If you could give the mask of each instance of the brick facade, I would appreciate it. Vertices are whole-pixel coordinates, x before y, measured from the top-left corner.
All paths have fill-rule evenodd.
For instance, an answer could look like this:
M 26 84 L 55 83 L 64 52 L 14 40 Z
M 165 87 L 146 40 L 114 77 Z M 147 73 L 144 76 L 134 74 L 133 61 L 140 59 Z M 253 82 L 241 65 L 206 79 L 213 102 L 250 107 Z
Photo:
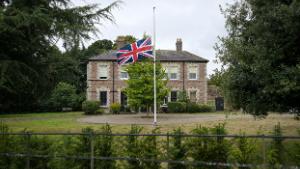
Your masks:
M 114 102 L 120 103 L 121 92 L 126 86 L 126 80 L 120 80 L 120 66 L 114 61 L 96 61 L 90 60 L 87 67 L 87 86 L 88 84 L 87 93 L 87 100 L 99 100 L 99 95 L 100 91 L 107 91 L 107 106 Z M 191 91 L 196 91 L 196 102 L 201 103 L 206 103 L 207 99 L 207 87 L 206 68 L 207 62 L 184 62 L 186 61 L 178 62 L 165 62 L 161 61 L 163 67 L 167 67 L 169 65 L 173 65 L 178 66 L 179 70 L 179 76 L 178 80 L 169 80 L 167 86 L 172 91 L 179 91 L 186 90 L 188 95 L 189 95 Z M 108 65 L 108 78 L 104 80 L 98 78 L 98 67 L 102 64 Z M 197 80 L 189 80 L 189 66 L 197 67 Z

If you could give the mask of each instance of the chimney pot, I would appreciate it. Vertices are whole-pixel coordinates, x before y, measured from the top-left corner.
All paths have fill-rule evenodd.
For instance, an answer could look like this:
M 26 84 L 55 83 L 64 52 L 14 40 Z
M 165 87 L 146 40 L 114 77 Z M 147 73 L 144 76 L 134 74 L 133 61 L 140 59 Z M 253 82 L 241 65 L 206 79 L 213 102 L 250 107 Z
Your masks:
M 182 50 L 182 42 L 181 38 L 178 38 L 176 41 L 176 50 L 177 52 L 181 52 Z

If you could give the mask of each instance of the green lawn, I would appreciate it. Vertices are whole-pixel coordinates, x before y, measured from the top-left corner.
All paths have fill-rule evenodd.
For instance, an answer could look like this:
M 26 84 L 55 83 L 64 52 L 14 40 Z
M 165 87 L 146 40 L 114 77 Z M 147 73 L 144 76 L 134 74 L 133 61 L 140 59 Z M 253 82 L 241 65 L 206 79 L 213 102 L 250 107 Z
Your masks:
M 98 129 L 104 124 L 95 124 L 81 123 L 76 120 L 82 117 L 87 117 L 81 112 L 69 112 L 65 113 L 59 112 L 50 112 L 48 113 L 41 113 L 19 114 L 0 115 L 0 119 L 3 123 L 7 124 L 12 131 L 21 131 L 25 129 L 29 131 L 40 132 L 80 132 L 82 128 L 89 127 L 96 129 Z M 241 131 L 247 134 L 255 134 L 260 133 L 267 134 L 271 134 L 275 124 L 280 123 L 283 131 L 284 135 L 298 135 L 298 131 L 300 130 L 300 121 L 296 121 L 291 117 L 284 117 L 284 118 L 279 115 L 274 115 L 270 114 L 266 119 L 249 119 L 240 118 L 225 120 L 209 121 L 201 122 L 201 124 L 197 123 L 192 123 L 177 125 L 179 124 L 173 124 L 161 125 L 159 126 L 162 132 L 168 132 L 180 126 L 184 131 L 189 132 L 198 125 L 206 126 L 210 127 L 218 124 L 219 123 L 226 123 L 226 128 L 230 134 L 239 134 Z M 127 132 L 131 125 L 112 125 L 113 129 L 113 132 Z M 150 125 L 144 125 L 144 132 L 148 132 L 154 128 Z M 229 116 L 233 116 L 237 113 L 230 113 Z M 220 112 L 213 112 L 212 114 L 220 114 Z

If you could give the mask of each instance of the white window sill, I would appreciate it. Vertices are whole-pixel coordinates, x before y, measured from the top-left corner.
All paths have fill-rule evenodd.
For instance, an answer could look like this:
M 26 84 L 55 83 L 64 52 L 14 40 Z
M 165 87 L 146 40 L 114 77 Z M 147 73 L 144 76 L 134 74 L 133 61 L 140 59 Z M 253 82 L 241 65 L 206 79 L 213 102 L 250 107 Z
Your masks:
M 96 80 L 102 80 L 105 81 L 110 79 L 106 78 L 108 79 L 99 79 L 99 78 Z

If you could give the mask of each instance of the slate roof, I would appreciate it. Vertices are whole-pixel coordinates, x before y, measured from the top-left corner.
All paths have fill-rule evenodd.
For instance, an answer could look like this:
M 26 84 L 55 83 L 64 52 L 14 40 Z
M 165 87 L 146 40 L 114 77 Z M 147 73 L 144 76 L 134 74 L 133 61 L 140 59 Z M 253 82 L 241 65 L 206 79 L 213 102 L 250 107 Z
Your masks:
M 180 51 L 180 52 L 173 50 L 156 50 L 156 59 L 163 62 L 206 62 L 204 63 L 208 62 L 208 60 L 189 52 L 185 51 Z M 92 61 L 115 61 L 117 60 L 116 55 L 116 51 L 110 51 L 94 57 L 93 57 L 88 60 Z

